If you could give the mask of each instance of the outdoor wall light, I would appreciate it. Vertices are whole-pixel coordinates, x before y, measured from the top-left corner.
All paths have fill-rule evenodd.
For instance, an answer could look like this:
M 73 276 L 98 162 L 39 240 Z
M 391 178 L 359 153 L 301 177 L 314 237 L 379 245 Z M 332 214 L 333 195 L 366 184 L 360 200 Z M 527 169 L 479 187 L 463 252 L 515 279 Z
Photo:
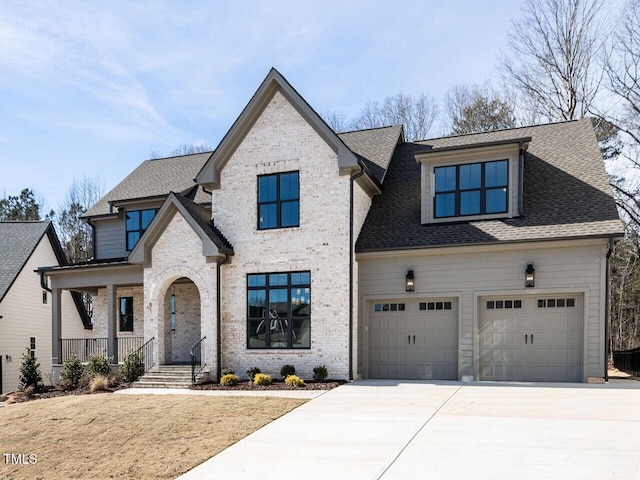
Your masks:
M 535 285 L 535 270 L 533 266 L 533 263 L 529 263 L 527 266 L 525 273 L 525 287 L 534 287 Z
M 408 292 L 413 292 L 414 290 L 414 273 L 413 269 L 409 269 L 406 275 L 405 280 L 405 290 Z

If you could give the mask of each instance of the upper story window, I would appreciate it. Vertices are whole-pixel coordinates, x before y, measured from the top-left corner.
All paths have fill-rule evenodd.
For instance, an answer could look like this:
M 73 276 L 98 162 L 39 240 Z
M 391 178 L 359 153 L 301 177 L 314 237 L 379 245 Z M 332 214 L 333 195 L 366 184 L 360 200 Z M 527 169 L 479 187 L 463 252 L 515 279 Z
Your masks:
M 263 175 L 258 177 L 258 229 L 269 229 L 299 226 L 299 172 L 288 172 L 279 174 Z
M 126 250 L 131 251 L 135 246 L 144 232 L 152 221 L 158 210 L 159 209 L 148 209 L 144 210 L 126 211 Z
M 434 169 L 435 182 L 434 205 L 434 218 L 439 218 L 504 213 L 508 212 L 508 160 L 503 160 L 436 167 Z

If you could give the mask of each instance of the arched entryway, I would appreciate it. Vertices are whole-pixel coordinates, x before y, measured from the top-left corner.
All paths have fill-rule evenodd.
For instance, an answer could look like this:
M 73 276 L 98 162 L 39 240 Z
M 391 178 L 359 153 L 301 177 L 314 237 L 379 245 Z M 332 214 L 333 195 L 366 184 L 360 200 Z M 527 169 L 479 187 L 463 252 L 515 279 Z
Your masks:
M 190 355 L 191 349 L 202 339 L 201 328 L 201 303 L 200 292 L 194 282 L 184 276 L 172 282 L 164 295 L 164 326 L 164 358 L 160 360 L 166 365 L 190 364 L 191 359 Z

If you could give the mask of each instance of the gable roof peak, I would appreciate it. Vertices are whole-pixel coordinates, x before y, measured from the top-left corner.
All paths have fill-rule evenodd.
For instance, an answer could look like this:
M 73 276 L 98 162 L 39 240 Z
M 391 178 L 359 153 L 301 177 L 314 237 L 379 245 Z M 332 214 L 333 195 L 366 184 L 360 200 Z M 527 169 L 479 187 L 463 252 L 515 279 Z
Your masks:
M 213 153 L 196 176 L 196 182 L 208 188 L 220 188 L 220 172 L 260 116 L 267 107 L 275 94 L 279 92 L 329 146 L 337 154 L 339 168 L 348 170 L 357 168 L 357 157 L 345 144 L 320 116 L 292 86 L 278 70 L 272 67 L 263 81 Z

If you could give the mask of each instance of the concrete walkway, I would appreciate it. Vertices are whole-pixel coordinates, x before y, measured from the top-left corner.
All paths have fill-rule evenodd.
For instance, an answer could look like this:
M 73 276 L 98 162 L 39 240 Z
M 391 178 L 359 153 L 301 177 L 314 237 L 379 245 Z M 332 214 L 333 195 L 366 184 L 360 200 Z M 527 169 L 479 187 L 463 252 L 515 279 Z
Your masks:
M 639 479 L 640 472 L 640 383 L 628 380 L 599 385 L 432 382 L 358 381 L 327 392 L 250 435 L 179 478 L 186 480 L 219 478 L 230 479 L 430 479 L 520 480 L 529 479 Z

